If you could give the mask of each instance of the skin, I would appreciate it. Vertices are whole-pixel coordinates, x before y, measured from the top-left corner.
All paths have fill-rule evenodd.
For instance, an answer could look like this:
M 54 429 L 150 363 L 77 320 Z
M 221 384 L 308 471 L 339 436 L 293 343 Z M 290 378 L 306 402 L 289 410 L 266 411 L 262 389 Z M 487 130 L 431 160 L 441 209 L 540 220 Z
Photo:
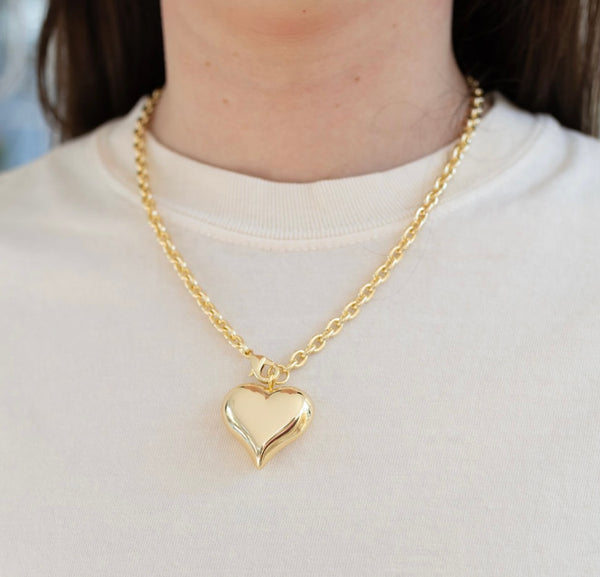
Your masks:
M 451 46 L 452 0 L 199 0 L 162 0 L 162 8 L 167 80 L 149 129 L 162 144 L 183 155 L 219 167 L 275 181 L 303 182 L 352 176 L 384 170 L 407 163 L 447 145 L 459 135 L 468 105 L 468 90 L 463 76 L 457 66 Z

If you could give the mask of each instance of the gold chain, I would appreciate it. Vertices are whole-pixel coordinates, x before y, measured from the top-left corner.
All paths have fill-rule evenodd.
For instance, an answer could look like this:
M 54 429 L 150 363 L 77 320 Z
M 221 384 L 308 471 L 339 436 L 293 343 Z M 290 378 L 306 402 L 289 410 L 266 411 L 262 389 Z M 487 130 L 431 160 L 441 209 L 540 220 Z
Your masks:
M 475 79 L 466 77 L 471 90 L 470 107 L 462 133 L 452 151 L 448 161 L 399 241 L 389 252 L 383 264 L 377 268 L 372 277 L 358 292 L 356 298 L 347 304 L 339 315 L 330 320 L 323 331 L 313 336 L 304 349 L 299 349 L 292 354 L 287 365 L 280 364 L 255 354 L 246 344 L 243 338 L 235 332 L 202 289 L 174 244 L 157 209 L 150 189 L 146 151 L 145 133 L 152 113 L 160 97 L 161 89 L 157 88 L 146 99 L 134 130 L 134 145 L 138 187 L 142 201 L 147 211 L 150 226 L 154 229 L 158 241 L 188 290 L 215 327 L 223 334 L 227 341 L 245 357 L 252 361 L 255 376 L 264 382 L 268 382 L 271 389 L 274 384 L 282 384 L 288 380 L 290 371 L 303 366 L 310 355 L 322 350 L 328 340 L 339 333 L 347 321 L 356 317 L 362 305 L 373 297 L 378 285 L 386 281 L 392 269 L 401 259 L 406 250 L 414 240 L 429 213 L 453 176 L 465 153 L 483 113 L 484 105 L 484 93 Z M 268 369 L 266 377 L 261 372 L 265 365 Z

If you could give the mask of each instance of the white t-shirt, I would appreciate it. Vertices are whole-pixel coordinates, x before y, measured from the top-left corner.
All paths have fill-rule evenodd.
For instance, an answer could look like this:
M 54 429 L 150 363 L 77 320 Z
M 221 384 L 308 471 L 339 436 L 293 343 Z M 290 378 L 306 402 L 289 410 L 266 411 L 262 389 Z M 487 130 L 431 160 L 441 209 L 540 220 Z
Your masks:
M 359 315 L 289 377 L 288 384 L 306 391 L 314 403 L 314 417 L 307 431 L 258 470 L 221 418 L 221 402 L 231 388 L 252 381 L 249 362 L 223 338 L 189 294 L 157 242 L 136 189 L 131 132 L 143 100 L 126 115 L 57 148 L 35 162 L 0 176 L 0 575 L 9 577 L 192 576 L 563 577 L 600 576 L 600 142 L 560 126 L 552 117 L 523 112 L 497 93 L 495 104 L 485 116 L 458 171 L 407 252 Z M 355 296 L 403 233 L 447 159 L 451 146 L 391 170 L 309 183 L 278 183 L 204 164 L 169 150 L 150 136 L 148 147 L 151 182 L 157 205 L 179 251 L 214 304 L 256 353 L 284 363 Z

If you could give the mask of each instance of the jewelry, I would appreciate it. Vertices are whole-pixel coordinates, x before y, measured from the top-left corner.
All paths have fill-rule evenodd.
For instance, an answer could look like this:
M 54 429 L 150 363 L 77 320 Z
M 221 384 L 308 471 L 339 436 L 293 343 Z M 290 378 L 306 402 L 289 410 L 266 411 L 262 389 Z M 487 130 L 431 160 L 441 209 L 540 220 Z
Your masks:
M 134 144 L 138 189 L 147 212 L 150 226 L 154 229 L 158 241 L 188 290 L 212 323 L 231 345 L 250 361 L 251 368 L 249 376 L 253 376 L 261 383 L 248 383 L 237 386 L 227 394 L 221 406 L 222 417 L 227 427 L 246 448 L 257 468 L 261 468 L 280 450 L 301 435 L 311 422 L 314 412 L 313 403 L 307 393 L 290 386 L 282 386 L 288 379 L 292 370 L 302 367 L 310 355 L 322 350 L 328 340 L 340 332 L 345 323 L 357 316 L 362 305 L 373 297 L 378 285 L 386 281 L 391 271 L 414 240 L 429 213 L 452 178 L 466 151 L 483 113 L 484 93 L 475 79 L 467 77 L 467 82 L 471 91 L 469 112 L 460 137 L 453 149 L 448 161 L 399 241 L 390 251 L 384 263 L 376 270 L 371 279 L 358 292 L 356 298 L 346 305 L 340 315 L 330 320 L 325 329 L 312 337 L 305 348 L 294 352 L 286 365 L 275 362 L 264 356 L 256 354 L 232 328 L 199 285 L 188 266 L 175 246 L 158 211 L 150 189 L 145 137 L 147 127 L 162 90 L 158 87 L 146 99 L 134 130 Z

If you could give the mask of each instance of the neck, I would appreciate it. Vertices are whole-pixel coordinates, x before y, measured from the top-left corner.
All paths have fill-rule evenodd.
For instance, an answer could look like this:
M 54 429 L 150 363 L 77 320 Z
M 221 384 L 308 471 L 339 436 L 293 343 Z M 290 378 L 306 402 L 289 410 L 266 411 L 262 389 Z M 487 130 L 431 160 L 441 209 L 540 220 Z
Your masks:
M 167 80 L 149 128 L 157 140 L 175 151 L 208 164 L 275 181 L 302 182 L 359 175 L 389 169 L 428 154 L 450 143 L 460 132 L 468 104 L 468 90 L 463 76 L 458 68 L 451 47 L 451 0 L 407 1 L 315 0 L 225 0 L 215 1 L 163 0 L 162 10 Z

